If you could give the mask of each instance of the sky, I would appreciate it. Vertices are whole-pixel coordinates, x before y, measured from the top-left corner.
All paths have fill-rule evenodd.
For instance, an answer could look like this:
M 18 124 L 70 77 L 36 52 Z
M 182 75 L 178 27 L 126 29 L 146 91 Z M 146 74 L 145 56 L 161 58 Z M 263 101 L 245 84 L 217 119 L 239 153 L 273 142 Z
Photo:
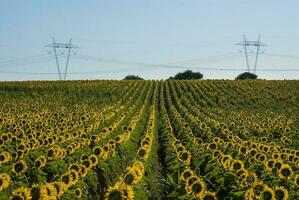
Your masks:
M 261 41 L 268 46 L 261 48 L 256 73 L 260 79 L 299 79 L 299 29 L 298 24 L 299 18 L 299 0 L 160 0 L 112 0 L 108 1 L 100 0 L 53 0 L 49 1 L 33 0 L 0 0 L 0 81 L 17 80 L 58 80 L 57 69 L 53 49 L 44 47 L 52 42 L 52 36 L 57 42 L 66 43 L 72 38 L 72 43 L 80 48 L 72 53 L 70 58 L 67 79 L 121 79 L 128 75 L 135 74 L 147 79 L 165 79 L 187 69 L 201 72 L 205 79 L 233 79 L 239 74 L 247 70 L 243 47 L 235 45 L 243 40 L 243 33 L 248 40 L 256 40 L 261 34 Z M 67 52 L 62 49 L 58 49 L 61 72 L 64 72 Z M 256 48 L 248 48 L 251 71 L 253 68 Z M 288 71 L 294 69 L 298 71 Z

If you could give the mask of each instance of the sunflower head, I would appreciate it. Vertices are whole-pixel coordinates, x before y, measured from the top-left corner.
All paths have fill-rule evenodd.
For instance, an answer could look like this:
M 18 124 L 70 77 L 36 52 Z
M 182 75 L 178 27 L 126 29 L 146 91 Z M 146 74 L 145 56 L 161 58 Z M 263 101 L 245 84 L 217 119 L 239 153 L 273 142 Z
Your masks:
M 260 196 L 262 198 L 260 199 L 269 200 L 274 200 L 275 198 L 275 194 L 274 190 L 269 187 L 270 186 L 265 186 L 263 189 L 263 190 Z
M 12 170 L 17 176 L 21 175 L 27 170 L 27 166 L 25 162 L 26 161 L 21 160 L 13 164 L 13 166 Z
M 288 199 L 288 195 L 289 193 L 287 189 L 282 186 L 279 186 L 274 189 L 276 199 L 286 200 Z
M 193 195 L 202 199 L 202 198 L 206 191 L 206 187 L 205 183 L 201 180 L 198 179 L 198 180 L 194 182 L 189 186 L 189 190 Z
M 0 173 L 0 191 L 1 191 L 9 186 L 11 180 L 9 175 L 5 173 Z
M 31 200 L 31 196 L 30 189 L 24 187 L 20 187 L 20 188 L 15 189 L 12 194 L 11 199 L 12 200 Z
M 279 174 L 278 172 L 279 178 L 281 178 L 283 180 L 289 180 L 293 174 L 292 168 L 287 164 L 283 164 L 279 170 Z
M 76 188 L 74 192 L 75 197 L 79 199 L 81 198 L 82 194 L 82 190 L 80 188 Z

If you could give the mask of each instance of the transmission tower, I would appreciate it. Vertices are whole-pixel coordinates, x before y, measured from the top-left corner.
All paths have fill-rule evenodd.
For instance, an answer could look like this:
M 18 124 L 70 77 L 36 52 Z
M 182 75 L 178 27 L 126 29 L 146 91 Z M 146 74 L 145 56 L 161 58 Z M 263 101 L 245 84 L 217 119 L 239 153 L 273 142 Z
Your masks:
M 67 58 L 64 72 L 63 79 L 64 80 L 66 80 L 67 73 L 69 62 L 70 56 L 73 48 L 74 49 L 78 49 L 79 47 L 72 44 L 72 39 L 69 40 L 69 43 L 59 43 L 55 42 L 55 38 L 53 36 L 52 40 L 53 40 L 51 44 L 44 46 L 48 48 L 53 48 L 53 50 L 56 62 L 58 72 L 59 76 L 59 80 L 62 80 L 62 76 L 60 68 L 60 65 L 58 57 L 58 49 L 66 49 L 67 51 Z M 74 54 L 76 54 L 75 52 Z
M 247 71 L 250 72 L 250 68 L 251 68 L 249 63 L 248 56 L 248 47 L 256 47 L 255 59 L 254 68 L 254 73 L 256 72 L 257 62 L 258 64 L 258 59 L 260 52 L 260 48 L 263 46 L 267 46 L 259 41 L 261 40 L 260 34 L 257 41 L 249 41 L 246 39 L 246 35 L 243 36 L 243 41 L 237 44 L 243 46 L 244 48 L 245 57 L 247 66 Z

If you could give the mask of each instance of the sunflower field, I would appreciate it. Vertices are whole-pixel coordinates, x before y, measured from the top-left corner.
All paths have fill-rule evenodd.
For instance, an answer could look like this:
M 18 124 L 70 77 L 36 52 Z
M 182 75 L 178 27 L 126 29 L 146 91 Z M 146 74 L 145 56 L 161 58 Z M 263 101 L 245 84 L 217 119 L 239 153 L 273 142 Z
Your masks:
M 273 81 L 259 80 L 231 81 L 227 80 L 157 81 L 126 81 L 106 80 L 104 81 L 44 81 L 0 82 L 0 200 L 49 200 L 98 199 L 109 200 L 134 199 L 138 200 L 155 199 L 194 199 L 211 200 L 216 199 L 231 200 L 276 200 L 299 199 L 299 81 Z

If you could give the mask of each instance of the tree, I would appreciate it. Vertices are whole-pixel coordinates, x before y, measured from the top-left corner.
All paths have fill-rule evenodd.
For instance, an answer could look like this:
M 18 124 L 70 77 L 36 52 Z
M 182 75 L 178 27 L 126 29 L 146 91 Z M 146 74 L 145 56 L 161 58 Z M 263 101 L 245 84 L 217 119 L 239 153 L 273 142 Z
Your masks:
M 137 75 L 128 75 L 122 80 L 145 80 Z
M 245 72 L 243 73 L 242 73 L 236 77 L 236 80 L 242 80 L 253 79 L 257 79 L 257 75 L 249 72 Z
M 177 80 L 188 80 L 197 79 L 201 79 L 203 78 L 203 74 L 202 74 L 199 72 L 192 72 L 192 70 L 187 70 L 183 72 L 181 72 L 177 74 L 173 77 L 168 78 L 170 79 Z

